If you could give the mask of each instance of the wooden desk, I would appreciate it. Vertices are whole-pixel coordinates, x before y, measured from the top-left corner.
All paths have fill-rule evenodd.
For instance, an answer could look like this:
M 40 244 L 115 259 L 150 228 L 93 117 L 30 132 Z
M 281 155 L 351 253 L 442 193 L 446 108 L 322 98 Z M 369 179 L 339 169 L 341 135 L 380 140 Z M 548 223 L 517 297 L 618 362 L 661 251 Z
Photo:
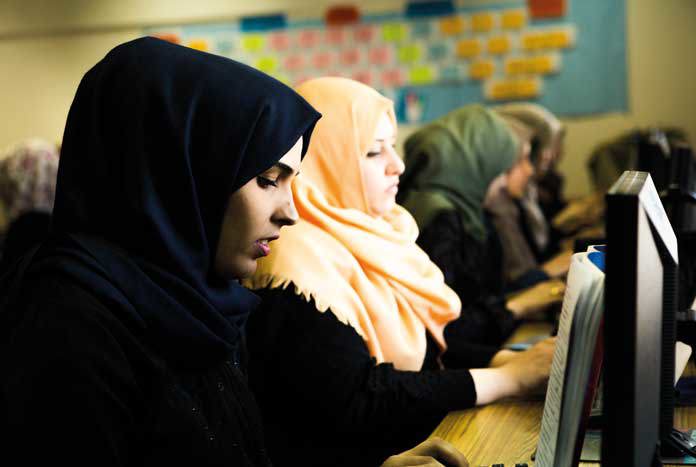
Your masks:
M 543 409 L 543 398 L 535 400 L 506 400 L 483 407 L 449 413 L 431 435 L 442 438 L 454 444 L 468 459 L 471 467 L 489 466 L 495 463 L 504 463 L 506 467 L 514 467 L 515 463 L 527 462 L 530 467 L 534 465 L 531 456 L 536 448 L 540 429 Z M 696 427 L 696 407 L 678 407 L 675 412 L 675 426 L 681 428 Z M 509 341 L 516 342 L 525 340 L 532 335 L 542 333 L 548 327 L 538 323 L 531 326 L 525 326 Z M 696 374 L 696 368 L 691 361 L 687 370 L 687 374 Z M 599 463 L 580 463 L 580 466 L 597 466 Z

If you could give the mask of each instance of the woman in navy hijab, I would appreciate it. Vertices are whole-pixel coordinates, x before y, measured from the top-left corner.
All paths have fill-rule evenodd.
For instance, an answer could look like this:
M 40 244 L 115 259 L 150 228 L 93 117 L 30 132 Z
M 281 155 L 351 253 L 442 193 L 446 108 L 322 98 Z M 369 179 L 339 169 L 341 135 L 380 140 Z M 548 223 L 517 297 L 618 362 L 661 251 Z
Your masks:
M 57 183 L 52 236 L 36 253 L 12 293 L 14 306 L 5 306 L 12 331 L 4 350 L 3 377 L 12 448 L 28 466 L 35 457 L 67 460 L 69 464 L 120 465 L 257 465 L 268 465 L 253 400 L 241 370 L 243 324 L 259 299 L 233 280 L 249 272 L 283 225 L 293 224 L 296 216 L 289 189 L 319 114 L 292 90 L 264 74 L 230 60 L 145 37 L 119 46 L 86 73 L 77 91 L 67 119 Z
M 3 457 L 25 465 L 65 461 L 71 465 L 132 466 L 139 465 L 258 466 L 271 465 L 264 448 L 258 411 L 244 376 L 244 325 L 259 299 L 236 281 L 254 272 L 257 258 L 268 254 L 281 228 L 297 219 L 290 188 L 319 114 L 290 88 L 246 65 L 151 38 L 143 38 L 117 46 L 83 76 L 68 116 L 61 154 L 51 237 L 0 280 L 2 405 L 7 426 Z M 446 444 L 431 442 L 403 455 L 390 458 L 385 465 L 404 465 L 415 455 L 433 455 L 463 466 L 466 462 Z

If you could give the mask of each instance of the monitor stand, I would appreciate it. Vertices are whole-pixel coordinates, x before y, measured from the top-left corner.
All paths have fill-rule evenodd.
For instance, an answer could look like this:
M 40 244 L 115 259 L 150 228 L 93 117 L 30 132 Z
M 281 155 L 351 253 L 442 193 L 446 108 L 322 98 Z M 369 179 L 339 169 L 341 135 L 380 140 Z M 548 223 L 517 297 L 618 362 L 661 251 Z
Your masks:
M 696 442 L 686 433 L 676 429 L 672 429 L 672 431 L 667 439 L 663 439 L 660 448 L 660 454 L 662 458 L 675 458 L 689 456 L 696 457 Z

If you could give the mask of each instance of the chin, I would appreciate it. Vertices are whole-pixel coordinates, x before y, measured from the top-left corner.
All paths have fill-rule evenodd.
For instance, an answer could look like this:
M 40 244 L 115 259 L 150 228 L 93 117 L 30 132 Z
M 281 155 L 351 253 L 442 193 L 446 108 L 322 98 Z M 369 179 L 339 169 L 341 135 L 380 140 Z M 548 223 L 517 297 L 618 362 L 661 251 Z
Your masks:
M 396 203 L 395 198 L 393 198 L 388 201 L 384 203 L 381 216 L 382 215 L 384 215 L 388 213 L 393 210 L 396 205 Z
M 229 264 L 228 267 L 223 270 L 221 275 L 226 279 L 231 280 L 241 280 L 249 277 L 253 275 L 257 268 L 257 262 L 254 258 L 253 260 L 240 261 L 233 264 Z

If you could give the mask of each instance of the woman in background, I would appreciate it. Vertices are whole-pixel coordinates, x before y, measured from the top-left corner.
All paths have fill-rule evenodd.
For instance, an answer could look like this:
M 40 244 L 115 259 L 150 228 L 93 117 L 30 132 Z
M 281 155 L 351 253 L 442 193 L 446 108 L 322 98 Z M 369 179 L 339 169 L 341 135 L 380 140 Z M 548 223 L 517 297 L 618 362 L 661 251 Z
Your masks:
M 538 205 L 547 223 L 566 205 L 563 196 L 563 176 L 557 171 L 557 166 L 563 154 L 563 148 L 565 136 L 565 127 L 561 121 L 547 109 L 537 104 L 525 103 L 512 103 L 493 108 L 502 115 L 514 118 L 531 128 L 533 132 L 532 149 L 530 156 L 535 169 L 535 174 L 522 199 L 524 206 L 530 205 L 533 212 L 537 209 L 533 207 Z M 541 229 L 535 224 L 530 224 L 541 252 L 548 248 L 546 243 L 550 241 L 543 233 L 536 229 Z M 529 212 L 532 219 L 538 219 L 538 214 Z
M 49 231 L 52 207 L 54 202 L 59 153 L 57 146 L 39 139 L 33 139 L 21 143 L 11 148 L 0 160 L 0 231 L 3 237 L 0 247 L 2 258 L 0 262 L 0 273 L 5 270 L 20 256 L 47 237 Z
M 3 459 L 11 459 L 8 465 L 40 465 L 50 462 L 81 466 L 185 465 L 208 466 L 269 466 L 260 417 L 245 377 L 244 325 L 259 299 L 236 281 L 252 273 L 283 226 L 294 224 L 297 217 L 290 190 L 319 114 L 292 90 L 260 72 L 230 60 L 146 37 L 116 47 L 84 76 L 70 110 L 64 135 L 51 238 L 1 286 L 3 416 L 5 439 Z M 436 440 L 387 461 L 388 466 L 412 465 L 419 456 L 465 466 L 467 461 L 447 444 Z
M 522 193 L 533 170 L 528 159 L 528 150 L 498 114 L 479 105 L 469 105 L 453 111 L 412 134 L 405 142 L 406 168 L 399 198 L 415 218 L 420 228 L 418 243 L 443 272 L 447 283 L 457 292 L 465 306 L 474 307 L 477 325 L 473 326 L 472 341 L 500 344 L 517 322 L 562 299 L 563 283 L 557 280 L 549 280 L 549 275 L 542 270 L 534 268 L 525 271 L 521 282 L 537 284 L 508 300 L 504 297 L 517 286 L 505 280 L 501 239 L 485 206 L 486 200 L 497 189 L 507 191 L 509 184 Z
M 516 118 L 502 113 L 503 119 L 516 137 L 520 145 L 520 151 L 516 163 L 508 170 L 497 176 L 488 188 L 484 201 L 484 209 L 491 218 L 501 245 L 501 256 L 503 275 L 507 290 L 512 291 L 523 289 L 552 278 L 563 278 L 567 273 L 572 252 L 568 251 L 553 256 L 549 242 L 550 228 L 539 206 L 530 200 L 530 191 L 535 192 L 534 178 L 538 164 L 537 158 L 531 151 L 535 139 L 536 130 Z M 539 250 L 542 243 L 545 251 Z
M 492 347 L 472 345 L 466 340 L 468 309 L 462 309 L 457 294 L 446 285 L 441 272 L 415 243 L 419 231 L 412 216 L 394 202 L 404 164 L 393 149 L 397 131 L 392 102 L 365 85 L 343 78 L 320 78 L 304 82 L 296 91 L 324 115 L 316 127 L 301 174 L 292 187 L 300 221 L 285 233 L 251 278 L 243 282 L 263 296 L 263 304 L 249 322 L 250 382 L 261 406 L 272 459 L 280 465 L 321 465 L 305 461 L 302 453 L 311 448 L 322 459 L 334 452 L 350 453 L 331 465 L 374 465 L 388 453 L 427 437 L 449 411 L 488 403 L 502 397 L 525 394 L 545 387 L 554 346 L 549 340 L 520 355 Z

